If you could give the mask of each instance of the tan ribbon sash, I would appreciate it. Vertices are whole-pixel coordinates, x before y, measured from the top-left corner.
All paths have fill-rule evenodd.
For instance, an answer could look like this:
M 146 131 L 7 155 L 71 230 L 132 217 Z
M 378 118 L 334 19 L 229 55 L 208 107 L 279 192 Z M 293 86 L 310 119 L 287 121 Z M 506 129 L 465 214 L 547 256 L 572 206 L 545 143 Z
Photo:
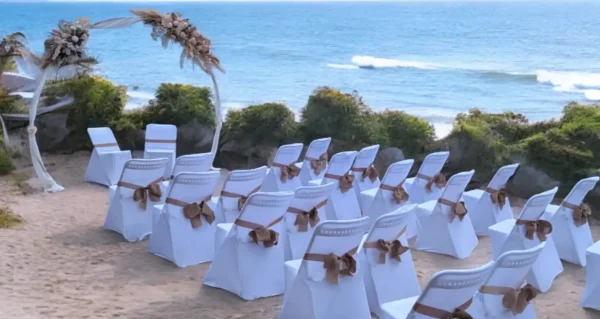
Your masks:
M 450 221 L 451 222 L 455 221 L 453 220 L 458 217 L 461 222 L 462 222 L 467 213 L 467 210 L 463 201 L 455 202 L 442 198 L 441 198 L 437 201 L 441 204 L 445 205 L 450 206 L 451 210 Z
M 127 182 L 123 181 L 119 181 L 116 186 L 132 189 L 134 190 L 133 196 L 133 200 L 139 203 L 139 207 L 145 211 L 147 207 L 147 200 L 149 199 L 154 202 L 160 201 L 162 194 L 160 186 L 158 183 L 162 181 L 162 177 L 161 177 L 149 183 L 147 186 L 142 186 Z
M 503 295 L 502 303 L 504 307 L 510 310 L 514 315 L 521 314 L 526 308 L 531 300 L 532 300 L 537 296 L 538 292 L 532 285 L 528 284 L 522 288 L 515 289 L 515 288 L 496 286 L 482 286 L 479 290 L 480 293 L 486 294 L 499 295 Z
M 375 182 L 379 177 L 379 173 L 377 169 L 375 167 L 373 163 L 371 163 L 368 167 L 362 168 L 352 168 L 351 171 L 354 172 L 362 172 L 361 179 L 363 182 L 367 177 L 372 181 L 370 182 Z
M 148 143 L 163 143 L 165 144 L 176 143 L 176 140 L 172 140 L 158 139 L 146 139 L 145 142 Z
M 517 219 L 516 222 L 517 225 L 525 225 L 526 228 L 525 237 L 533 241 L 534 235 L 536 233 L 538 238 L 542 243 L 547 239 L 547 235 L 552 232 L 552 226 L 551 222 L 544 220 L 531 221 L 527 220 L 523 220 Z
M 256 192 L 260 189 L 260 185 L 254 189 L 250 191 L 247 195 L 244 195 L 223 190 L 221 193 L 221 196 L 226 197 L 235 198 L 239 198 L 238 203 L 238 210 L 242 211 L 241 210 L 250 195 Z
M 325 206 L 328 200 L 324 200 L 318 204 L 309 211 L 304 211 L 300 209 L 292 207 L 289 207 L 287 211 L 291 213 L 297 214 L 294 224 L 296 226 L 298 226 L 298 232 L 307 232 L 309 223 L 313 228 L 319 223 L 320 219 L 318 215 L 318 209 Z
M 182 201 L 169 197 L 165 200 L 165 204 L 166 203 L 183 208 L 183 213 L 186 218 L 189 219 L 191 224 L 193 228 L 197 228 L 202 226 L 202 221 L 201 217 L 204 216 L 206 220 L 210 225 L 215 221 L 215 216 L 213 210 L 205 203 L 211 200 L 211 196 L 209 195 L 199 203 L 195 202 L 189 203 Z
M 392 199 L 396 201 L 397 204 L 401 204 L 409 200 L 409 195 L 405 190 L 403 187 L 404 181 L 403 179 L 396 187 L 390 185 L 382 184 L 380 185 L 380 189 L 391 191 L 393 192 L 392 197 Z
M 427 181 L 427 183 L 425 187 L 427 191 L 427 192 L 431 193 L 433 184 L 435 183 L 438 188 L 443 188 L 446 184 L 446 180 L 445 176 L 439 173 L 435 175 L 432 177 L 419 173 L 416 176 L 416 177 Z
M 323 262 L 323 266 L 326 271 L 326 280 L 331 284 L 339 284 L 339 276 L 352 276 L 356 271 L 356 261 L 353 257 L 359 247 L 355 247 L 341 256 L 338 256 L 333 253 L 327 254 L 309 253 L 305 253 L 303 260 L 312 261 Z
M 259 242 L 262 242 L 265 248 L 269 248 L 278 244 L 279 233 L 268 228 L 282 221 L 283 216 L 281 216 L 265 226 L 255 223 L 238 219 L 233 223 L 236 225 L 245 228 L 252 229 L 248 234 L 251 239 L 258 245 Z
M 103 143 L 99 144 L 96 144 L 93 146 L 97 148 L 102 147 L 107 147 L 118 146 L 118 143 Z
M 378 263 L 382 264 L 386 264 L 386 256 L 389 254 L 390 259 L 396 260 L 397 262 L 401 262 L 401 255 L 408 251 L 410 248 L 403 246 L 399 240 L 399 237 L 406 232 L 407 227 L 406 226 L 390 241 L 386 241 L 382 239 L 375 241 L 369 242 L 365 242 L 363 245 L 364 248 L 373 248 L 379 250 L 379 256 Z
M 420 314 L 431 317 L 441 319 L 473 319 L 473 317 L 465 311 L 472 303 L 472 298 L 466 302 L 458 307 L 452 312 L 429 306 L 423 304 L 417 303 L 413 306 L 413 311 Z
M 272 166 L 280 168 L 281 172 L 280 181 L 283 183 L 287 182 L 288 178 L 292 179 L 300 174 L 300 168 L 299 168 L 294 165 L 296 163 L 292 163 L 288 165 L 286 165 L 279 163 L 273 163 Z
M 492 188 L 488 187 L 487 187 L 485 191 L 489 193 L 492 203 L 496 204 L 502 210 L 505 204 L 507 195 L 505 188 L 501 188 L 500 190 L 496 190 Z
M 305 156 L 304 160 L 306 161 L 310 161 L 311 167 L 313 170 L 314 174 L 318 175 L 322 174 L 321 173 L 327 166 L 328 157 L 327 152 L 324 152 L 319 158 L 315 158 L 307 156 Z
M 588 219 L 592 216 L 590 205 L 583 203 L 579 206 L 563 201 L 564 202 L 560 205 L 566 208 L 572 209 L 572 214 L 575 226 L 579 227 L 587 223 Z
M 338 175 L 327 173 L 323 176 L 326 178 L 337 180 L 339 180 L 339 187 L 342 193 L 344 193 L 351 189 L 352 189 L 352 184 L 354 180 L 354 175 L 350 174 L 350 172 L 349 172 L 344 175 Z

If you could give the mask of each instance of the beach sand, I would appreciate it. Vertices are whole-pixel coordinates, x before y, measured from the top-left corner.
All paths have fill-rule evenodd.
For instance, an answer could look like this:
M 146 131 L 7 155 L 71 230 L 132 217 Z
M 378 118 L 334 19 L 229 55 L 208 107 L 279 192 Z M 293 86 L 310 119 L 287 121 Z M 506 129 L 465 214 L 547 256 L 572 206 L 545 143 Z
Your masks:
M 0 318 L 233 318 L 277 318 L 281 308 L 282 296 L 252 301 L 244 301 L 230 293 L 201 285 L 201 281 L 210 263 L 181 269 L 169 262 L 146 252 L 147 242 L 126 243 L 119 234 L 102 229 L 108 203 L 108 191 L 105 187 L 84 183 L 83 178 L 89 155 L 86 151 L 70 155 L 49 155 L 44 157 L 50 173 L 67 190 L 53 194 L 37 193 L 23 196 L 10 176 L 0 179 L 0 201 L 24 218 L 25 222 L 13 229 L 0 229 Z M 563 262 L 565 270 L 556 280 L 550 292 L 540 295 L 533 301 L 539 318 L 600 318 L 600 312 L 581 309 L 579 303 L 585 280 L 585 269 Z M 473 267 L 488 262 L 491 255 L 491 247 L 488 238 L 481 238 L 478 247 L 468 259 L 460 260 L 441 255 L 412 251 L 422 288 L 434 273 L 441 270 Z M 595 240 L 600 240 L 600 228 L 596 223 L 592 228 Z M 513 202 L 514 210 L 523 205 L 522 200 Z M 31 167 L 25 167 L 20 170 L 31 173 Z

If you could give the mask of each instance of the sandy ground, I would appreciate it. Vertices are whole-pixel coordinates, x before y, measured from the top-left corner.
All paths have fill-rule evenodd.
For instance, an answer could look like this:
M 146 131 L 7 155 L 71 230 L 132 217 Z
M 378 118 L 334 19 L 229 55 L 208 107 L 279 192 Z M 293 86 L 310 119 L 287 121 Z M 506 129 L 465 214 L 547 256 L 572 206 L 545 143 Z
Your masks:
M 83 178 L 89 154 L 84 152 L 71 155 L 44 156 L 50 172 L 67 191 L 54 194 L 37 193 L 24 196 L 17 190 L 11 177 L 0 179 L 0 202 L 8 206 L 25 219 L 25 223 L 17 228 L 0 230 L 0 318 L 250 318 L 276 318 L 281 309 L 282 297 L 276 297 L 247 302 L 227 292 L 203 286 L 200 281 L 210 264 L 180 269 L 169 262 L 146 252 L 147 242 L 127 243 L 118 234 L 103 230 L 102 226 L 107 211 L 108 191 L 103 187 L 84 183 Z M 564 262 L 565 271 L 556 280 L 550 292 L 538 296 L 534 302 L 539 318 L 600 318 L 600 312 L 583 310 L 578 303 L 585 282 L 585 270 Z M 434 273 L 443 269 L 466 268 L 486 263 L 491 257 L 491 247 L 488 239 L 482 238 L 472 256 L 465 260 L 429 253 L 412 251 L 422 288 Z M 600 226 L 593 225 L 594 240 L 600 240 Z M 32 168 L 22 168 L 25 173 Z M 514 205 L 523 205 L 522 200 Z

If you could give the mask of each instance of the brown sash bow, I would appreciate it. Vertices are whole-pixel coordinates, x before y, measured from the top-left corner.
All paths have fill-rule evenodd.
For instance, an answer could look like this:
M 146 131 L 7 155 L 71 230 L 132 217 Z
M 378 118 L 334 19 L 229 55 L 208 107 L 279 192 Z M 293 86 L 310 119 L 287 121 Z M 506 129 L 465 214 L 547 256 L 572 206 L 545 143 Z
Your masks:
M 318 209 L 326 205 L 327 199 L 318 204 L 309 211 L 304 211 L 300 209 L 292 207 L 289 207 L 287 211 L 292 213 L 297 214 L 294 224 L 296 226 L 298 226 L 298 232 L 308 232 L 308 224 L 310 224 L 313 228 L 319 223 L 320 219 L 318 215 Z
M 306 156 L 305 155 L 305 160 L 309 160 L 314 173 L 314 174 L 319 175 L 327 166 L 328 157 L 327 152 L 325 152 L 318 158 L 314 158 Z
M 375 182 L 379 176 L 379 175 L 378 171 L 372 163 L 368 167 L 364 168 L 352 168 L 351 170 L 354 172 L 362 172 L 361 179 L 363 182 L 367 177 L 372 181 L 370 182 Z
M 467 210 L 465 206 L 464 202 L 460 201 L 461 202 L 453 202 L 449 200 L 443 198 L 439 198 L 438 202 L 445 205 L 450 206 L 451 210 L 450 221 L 451 222 L 455 221 L 453 220 L 458 217 L 461 222 L 462 222 L 467 213 Z
M 238 219 L 234 222 L 235 225 L 246 228 L 252 229 L 249 233 L 249 237 L 258 245 L 259 242 L 262 242 L 265 248 L 269 248 L 278 244 L 278 239 L 279 233 L 268 228 L 280 222 L 283 218 L 283 215 L 265 226 L 251 222 Z
M 162 181 L 162 177 L 161 177 L 151 182 L 148 186 L 142 186 L 123 181 L 120 181 L 116 184 L 121 187 L 125 187 L 134 190 L 133 196 L 133 200 L 139 203 L 139 207 L 145 211 L 147 207 L 147 200 L 149 199 L 154 202 L 160 201 L 162 194 L 160 186 L 158 183 Z
M 483 286 L 478 290 L 482 293 L 487 294 L 499 295 L 503 295 L 502 303 L 504 307 L 510 310 L 514 315 L 521 314 L 526 308 L 531 300 L 532 300 L 537 296 L 538 292 L 532 285 L 528 284 L 522 288 L 516 289 L 508 287 L 494 286 Z
M 323 262 L 323 265 L 326 270 L 326 280 L 331 284 L 339 284 L 339 276 L 352 276 L 356 271 L 356 261 L 353 257 L 357 250 L 357 246 L 341 256 L 338 256 L 333 253 L 329 254 L 306 253 L 304 256 L 304 260 L 313 261 L 318 261 Z
M 297 167 L 292 163 L 288 165 L 284 165 L 279 163 L 273 163 L 272 166 L 280 168 L 281 172 L 280 181 L 283 183 L 287 182 L 288 178 L 291 179 L 298 176 L 300 172 L 300 168 Z
M 344 193 L 351 189 L 352 189 L 352 184 L 354 180 L 354 175 L 353 175 L 349 172 L 342 176 L 333 174 L 326 173 L 324 176 L 325 178 L 336 179 L 334 180 L 339 180 L 339 187 L 342 193 Z
M 518 219 L 516 222 L 517 225 L 525 225 L 526 228 L 525 237 L 533 241 L 534 234 L 537 234 L 538 239 L 543 243 L 546 239 L 548 234 L 552 233 L 552 225 L 549 221 L 543 220 L 531 221 Z
M 405 233 L 407 227 L 404 227 L 395 238 L 391 241 L 386 241 L 382 239 L 372 242 L 365 242 L 363 245 L 364 248 L 376 248 L 379 252 L 379 256 L 378 263 L 383 264 L 386 262 L 386 256 L 389 254 L 390 259 L 393 259 L 401 263 L 401 255 L 410 249 L 402 245 L 398 239 L 401 235 Z
M 210 200 L 211 196 L 210 195 L 199 203 L 194 202 L 192 203 L 186 203 L 186 202 L 171 198 L 170 197 L 165 200 L 165 203 L 171 204 L 183 208 L 183 213 L 186 218 L 189 219 L 191 224 L 193 228 L 197 228 L 202 226 L 202 221 L 201 217 L 203 216 L 210 225 L 214 222 L 215 218 L 213 210 L 205 203 Z
M 404 181 L 401 181 L 396 187 L 388 185 L 382 184 L 380 186 L 381 189 L 391 191 L 393 192 L 392 195 L 393 200 L 395 200 L 397 204 L 401 204 L 409 200 L 409 194 L 404 190 L 403 185 Z
M 505 189 L 503 188 L 499 190 L 496 190 L 488 187 L 486 190 L 490 195 L 490 196 L 492 203 L 496 204 L 502 210 L 506 202 L 506 198 L 507 196 Z
M 451 312 L 441 309 L 429 306 L 423 304 L 417 303 L 413 306 L 413 311 L 415 312 L 429 317 L 443 319 L 474 319 L 471 315 L 465 311 L 472 303 L 472 299 L 469 299 L 468 301 L 456 308 Z
M 427 192 L 431 193 L 432 191 L 432 187 L 434 183 L 439 188 L 443 188 L 446 184 L 446 179 L 444 175 L 438 173 L 432 177 L 419 173 L 415 176 L 422 179 L 427 180 L 427 183 L 425 187 L 427 191 Z
M 588 217 L 589 219 L 592 215 L 590 206 L 587 204 L 583 203 L 579 206 L 574 205 L 565 201 L 563 201 L 562 206 L 566 208 L 569 208 L 573 210 L 572 214 L 574 222 L 577 228 L 587 223 Z
M 254 189 L 249 192 L 248 195 L 244 195 L 236 193 L 225 191 L 221 191 L 221 196 L 226 197 L 235 198 L 239 198 L 238 203 L 238 210 L 240 210 L 241 211 L 249 196 L 259 190 L 261 186 L 259 185 Z

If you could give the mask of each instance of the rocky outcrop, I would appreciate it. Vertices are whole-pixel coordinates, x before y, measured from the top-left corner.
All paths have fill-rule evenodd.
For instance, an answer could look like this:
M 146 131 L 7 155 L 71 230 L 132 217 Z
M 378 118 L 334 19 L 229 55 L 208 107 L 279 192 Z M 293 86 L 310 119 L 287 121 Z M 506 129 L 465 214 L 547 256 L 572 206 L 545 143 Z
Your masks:
M 379 151 L 376 158 L 374 163 L 382 178 L 385 173 L 390 165 L 396 162 L 404 160 L 405 158 L 403 151 L 401 149 L 393 147 L 389 147 L 391 148 L 386 148 Z

